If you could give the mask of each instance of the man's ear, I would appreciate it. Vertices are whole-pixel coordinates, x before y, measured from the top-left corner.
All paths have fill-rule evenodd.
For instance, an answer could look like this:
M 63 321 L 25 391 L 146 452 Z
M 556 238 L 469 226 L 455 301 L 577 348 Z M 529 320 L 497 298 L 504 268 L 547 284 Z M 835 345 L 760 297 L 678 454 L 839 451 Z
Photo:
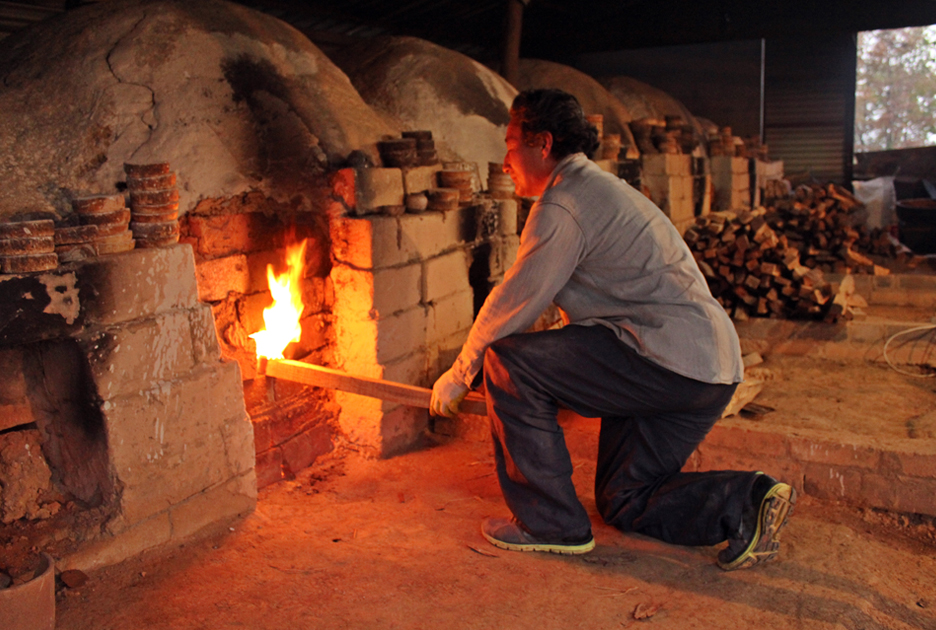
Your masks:
M 543 145 L 542 150 L 542 157 L 544 160 L 548 158 L 551 153 L 553 142 L 553 136 L 550 131 L 545 131 L 541 133 Z

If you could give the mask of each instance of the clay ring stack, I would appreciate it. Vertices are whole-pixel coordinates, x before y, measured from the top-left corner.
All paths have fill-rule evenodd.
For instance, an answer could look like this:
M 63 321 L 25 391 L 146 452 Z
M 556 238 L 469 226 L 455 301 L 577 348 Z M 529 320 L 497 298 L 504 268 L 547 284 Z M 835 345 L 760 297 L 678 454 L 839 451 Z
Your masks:
M 440 187 L 457 189 L 459 192 L 459 202 L 466 205 L 470 204 L 473 198 L 472 180 L 473 174 L 470 170 L 442 170 L 438 172 L 438 179 Z
M 511 178 L 508 174 L 504 173 L 502 164 L 497 162 L 489 162 L 488 185 L 488 189 L 493 199 L 513 199 L 515 192 L 515 187 Z
M 602 152 L 602 159 L 617 161 L 622 145 L 621 134 L 606 134 L 603 139 L 601 144 Z
M 81 225 L 95 225 L 97 229 L 97 235 L 94 241 L 99 255 L 117 253 L 132 250 L 134 246 L 132 234 L 129 230 L 130 212 L 126 207 L 123 195 L 101 195 L 76 198 L 72 203 L 74 209 L 78 215 Z
M 417 148 L 417 139 L 404 137 L 400 139 L 388 139 L 377 143 L 378 150 L 382 161 L 385 167 L 396 168 L 405 168 L 414 167 L 418 165 Z
M 432 188 L 426 191 L 427 203 L 427 209 L 435 211 L 446 211 L 457 210 L 459 206 L 460 190 L 452 188 Z
M 167 247 L 178 243 L 180 230 L 178 221 L 179 195 L 176 185 L 176 174 L 171 171 L 169 163 L 155 163 L 153 164 L 124 164 L 130 194 L 131 216 L 130 226 L 138 248 L 150 248 Z
M 59 262 L 54 250 L 54 222 L 50 220 L 39 220 L 7 223 L 0 224 L 0 272 L 7 274 L 29 273 L 57 269 Z
M 438 156 L 432 136 L 432 132 L 427 130 L 422 131 L 406 131 L 402 132 L 403 139 L 410 138 L 416 140 L 416 146 L 417 162 L 419 166 L 431 166 L 439 163 Z
M 55 251 L 61 263 L 75 262 L 97 257 L 98 253 L 96 242 L 98 235 L 98 227 L 94 225 L 81 225 L 77 226 L 55 228 L 54 235 Z

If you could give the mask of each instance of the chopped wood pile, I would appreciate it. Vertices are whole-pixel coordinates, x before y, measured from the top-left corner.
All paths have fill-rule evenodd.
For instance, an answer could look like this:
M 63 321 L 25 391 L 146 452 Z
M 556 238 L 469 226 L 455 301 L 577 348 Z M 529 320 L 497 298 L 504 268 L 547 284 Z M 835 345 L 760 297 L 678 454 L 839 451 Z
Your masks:
M 824 273 L 861 273 L 883 275 L 890 271 L 876 264 L 865 253 L 894 255 L 894 248 L 886 233 L 870 232 L 862 225 L 853 225 L 853 214 L 860 204 L 847 190 L 833 184 L 799 186 L 792 196 L 768 200 L 768 206 L 751 210 L 717 212 L 697 219 L 697 224 L 687 230 L 684 236 L 714 296 L 736 320 L 756 317 L 821 319 L 831 322 L 851 317 L 847 294 L 835 292 L 832 285 L 824 277 Z

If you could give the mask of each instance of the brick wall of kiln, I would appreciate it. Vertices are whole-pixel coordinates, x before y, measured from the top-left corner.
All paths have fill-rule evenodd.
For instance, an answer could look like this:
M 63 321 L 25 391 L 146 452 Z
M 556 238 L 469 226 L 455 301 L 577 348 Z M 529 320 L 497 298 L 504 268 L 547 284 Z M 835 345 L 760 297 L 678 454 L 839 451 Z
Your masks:
M 339 366 L 350 373 L 430 387 L 436 377 L 451 366 L 470 330 L 476 309 L 516 257 L 519 241 L 517 233 L 517 205 L 514 200 L 488 201 L 451 211 L 401 215 L 397 217 L 374 215 L 336 218 L 331 224 L 334 263 L 330 274 L 335 290 L 334 318 L 336 339 L 335 355 Z M 385 456 L 410 447 L 428 425 L 428 411 L 340 392 L 335 397 L 341 406 L 340 425 L 348 439 Z
M 305 308 L 301 322 L 303 333 L 301 340 L 287 348 L 286 358 L 325 364 L 332 363 L 333 337 L 331 315 L 334 298 L 329 277 L 330 263 L 328 228 L 328 183 L 323 179 L 320 200 L 315 211 L 300 211 L 259 194 L 250 194 L 228 199 L 203 201 L 183 217 L 181 241 L 191 245 L 195 255 L 199 299 L 211 306 L 222 355 L 240 365 L 245 403 L 254 425 L 258 486 L 262 487 L 293 475 L 333 448 L 337 411 L 332 393 L 273 379 L 257 378 L 255 347 L 249 335 L 263 328 L 263 309 L 272 303 L 267 281 L 267 266 L 272 264 L 276 272 L 285 271 L 285 245 L 307 239 L 304 277 L 302 289 Z
M 0 442 L 7 471 L 17 471 L 16 448 L 39 444 L 48 464 L 44 477 L 53 485 L 34 489 L 42 505 L 26 505 L 25 513 L 6 514 L 3 520 L 52 519 L 38 532 L 59 531 L 44 541 L 51 548 L 62 540 L 77 543 L 81 548 L 64 547 L 54 553 L 70 554 L 63 566 L 86 567 L 113 563 L 165 542 L 181 540 L 205 526 L 253 509 L 256 498 L 253 435 L 243 402 L 237 364 L 221 358 L 209 308 L 198 301 L 192 249 L 179 245 L 163 249 L 142 249 L 61 266 L 53 272 L 1 278 L 0 293 L 5 310 L 0 338 L 0 363 L 5 368 L 0 407 L 6 421 Z M 11 508 L 13 486 L 26 479 L 19 476 L 5 480 L 4 508 Z M 51 499 L 67 504 L 59 511 Z M 75 512 L 90 508 L 83 518 Z
M 337 441 L 346 440 L 362 451 L 382 458 L 413 448 L 428 425 L 428 411 L 350 394 L 308 387 L 256 376 L 254 345 L 247 336 L 262 328 L 262 309 L 271 303 L 266 280 L 266 264 L 281 264 L 287 233 L 308 241 L 304 285 L 303 339 L 287 348 L 286 357 L 336 367 L 355 374 L 428 387 L 452 363 L 471 326 L 477 308 L 514 259 L 519 244 L 516 201 L 477 197 L 476 203 L 446 212 L 433 211 L 389 217 L 384 208 L 403 206 L 405 194 L 435 188 L 437 167 L 342 169 L 322 178 L 314 211 L 303 212 L 259 195 L 202 202 L 183 219 L 181 242 L 191 243 L 195 254 L 200 299 L 212 306 L 222 354 L 240 364 L 247 408 L 254 422 L 259 486 L 287 478 L 333 448 Z

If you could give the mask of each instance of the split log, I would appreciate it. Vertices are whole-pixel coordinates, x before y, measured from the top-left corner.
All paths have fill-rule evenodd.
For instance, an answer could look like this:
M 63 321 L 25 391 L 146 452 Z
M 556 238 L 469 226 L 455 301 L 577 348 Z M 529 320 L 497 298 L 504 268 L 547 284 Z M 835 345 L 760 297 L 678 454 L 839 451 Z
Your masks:
M 833 288 L 824 278 L 825 273 L 881 274 L 888 271 L 876 263 L 869 255 L 894 255 L 894 247 L 885 235 L 869 231 L 863 226 L 854 226 L 852 214 L 860 205 L 848 191 L 834 184 L 800 186 L 787 197 L 768 200 L 768 206 L 739 212 L 720 212 L 697 218 L 696 224 L 686 232 L 686 240 L 715 297 L 737 319 L 752 316 L 785 318 L 804 317 L 835 321 L 848 315 L 848 303 L 835 305 Z
M 431 389 L 372 378 L 352 375 L 338 370 L 292 360 L 271 360 L 265 363 L 265 370 L 259 370 L 267 376 L 278 378 L 309 385 L 333 389 L 417 407 L 429 408 L 431 396 Z M 481 415 L 487 415 L 485 398 L 482 394 L 470 391 L 460 406 L 460 412 Z
M 759 395 L 763 388 L 764 384 L 764 380 L 753 378 L 747 378 L 741 383 L 740 383 L 727 407 L 720 417 L 725 418 L 739 413 L 741 409 L 751 402 Z

